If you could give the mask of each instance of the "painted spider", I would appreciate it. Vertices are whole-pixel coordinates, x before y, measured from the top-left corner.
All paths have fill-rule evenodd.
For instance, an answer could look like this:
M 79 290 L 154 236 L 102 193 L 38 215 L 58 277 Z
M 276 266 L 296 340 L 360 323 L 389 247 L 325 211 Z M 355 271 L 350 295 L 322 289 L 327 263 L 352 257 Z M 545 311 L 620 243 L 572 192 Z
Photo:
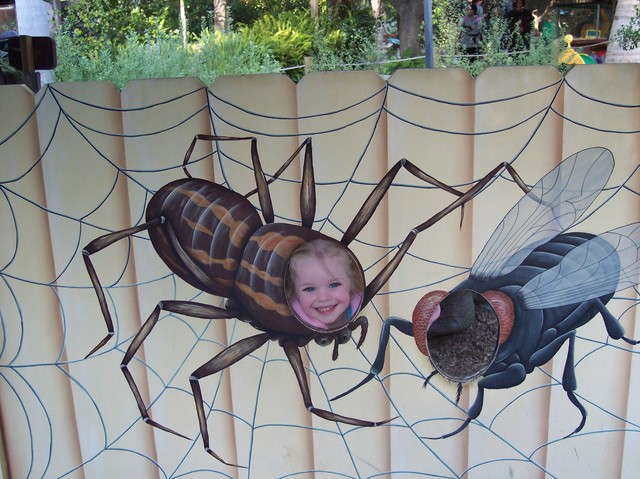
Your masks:
M 102 236 L 89 243 L 83 250 L 84 261 L 98 299 L 108 332 L 87 357 L 105 345 L 114 334 L 114 327 L 100 281 L 90 259 L 91 255 L 124 238 L 146 230 L 158 255 L 176 275 L 199 290 L 228 299 L 225 308 L 189 301 L 160 301 L 130 344 L 121 363 L 121 369 L 136 400 L 142 419 L 150 425 L 185 438 L 179 433 L 151 419 L 128 365 L 157 323 L 161 310 L 202 319 L 241 319 L 262 332 L 232 344 L 193 372 L 190 379 L 205 450 L 213 457 L 231 466 L 210 448 L 207 423 L 199 380 L 215 374 L 250 354 L 270 340 L 277 341 L 284 350 L 299 384 L 306 409 L 319 417 L 358 426 L 375 426 L 389 421 L 375 422 L 347 417 L 314 407 L 312 401 L 299 349 L 313 340 L 320 345 L 334 344 L 333 359 L 337 358 L 339 345 L 348 342 L 354 330 L 361 327 L 358 349 L 365 339 L 368 325 L 366 317 L 357 316 L 388 280 L 418 234 L 478 194 L 501 169 L 506 168 L 515 179 L 516 174 L 509 165 L 501 164 L 464 193 L 439 182 L 406 160 L 398 161 L 374 188 L 339 241 L 312 229 L 316 205 L 311 139 L 305 140 L 269 181 L 265 178 L 259 158 L 256 138 L 196 135 L 185 155 L 183 167 L 186 177 L 170 182 L 155 193 L 146 208 L 146 223 Z M 364 285 L 363 269 L 348 246 L 368 223 L 401 167 L 422 180 L 457 196 L 455 201 L 410 232 L 392 259 L 362 291 L 351 313 L 324 328 L 312 325 L 292 310 L 285 288 L 289 259 L 301 245 L 320 239 L 327 241 L 341 249 L 351 258 Z M 243 196 L 211 181 L 192 178 L 187 169 L 188 162 L 198 140 L 215 141 L 251 141 L 251 157 L 257 188 Z M 301 226 L 276 222 L 268 187 L 305 148 L 300 198 Z M 257 192 L 264 224 L 255 207 L 246 199 Z

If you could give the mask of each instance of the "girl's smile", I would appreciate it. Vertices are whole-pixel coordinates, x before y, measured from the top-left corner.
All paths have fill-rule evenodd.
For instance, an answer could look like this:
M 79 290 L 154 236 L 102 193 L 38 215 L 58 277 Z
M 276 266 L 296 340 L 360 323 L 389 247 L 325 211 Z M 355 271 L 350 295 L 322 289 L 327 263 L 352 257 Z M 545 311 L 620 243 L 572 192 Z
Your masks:
M 299 257 L 296 262 L 296 270 L 295 293 L 302 310 L 308 317 L 325 325 L 335 322 L 346 310 L 350 304 L 351 294 L 351 281 L 343 264 L 338 260 L 332 257 L 321 258 L 309 257 Z

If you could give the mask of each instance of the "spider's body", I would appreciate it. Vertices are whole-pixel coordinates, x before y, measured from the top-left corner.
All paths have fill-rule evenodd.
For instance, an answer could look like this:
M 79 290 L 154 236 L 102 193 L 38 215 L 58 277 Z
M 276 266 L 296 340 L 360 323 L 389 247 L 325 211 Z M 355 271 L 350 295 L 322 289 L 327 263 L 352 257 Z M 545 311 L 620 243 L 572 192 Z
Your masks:
M 211 294 L 232 299 L 230 309 L 238 311 L 238 318 L 249 322 L 256 328 L 278 336 L 282 333 L 302 336 L 307 342 L 317 334 L 311 327 L 301 322 L 289 309 L 283 286 L 288 257 L 304 242 L 322 238 L 331 240 L 322 233 L 296 225 L 280 223 L 263 224 L 258 212 L 247 198 L 216 183 L 201 179 L 188 178 L 174 181 L 162 187 L 150 200 L 146 213 L 147 222 L 159 217 L 164 218 L 163 226 L 149 230 L 150 239 L 157 253 L 170 269 L 185 281 L 198 289 Z
M 164 218 L 164 225 L 149 230 L 150 239 L 157 253 L 172 271 L 185 281 L 198 289 L 217 296 L 229 297 L 233 290 L 236 274 L 251 234 L 263 225 L 262 219 L 251 203 L 241 195 L 213 182 L 201 179 L 186 178 L 173 181 L 159 189 L 148 203 L 145 220 L 150 221 L 160 217 Z M 203 274 L 195 275 L 193 262 Z M 173 241 L 170 229 L 173 233 L 177 241 Z
M 137 403 L 141 416 L 146 423 L 171 433 L 185 437 L 151 419 L 128 365 L 158 322 L 161 310 L 207 320 L 237 318 L 248 323 L 261 332 L 230 345 L 191 374 L 190 379 L 205 450 L 214 457 L 225 463 L 209 446 L 208 426 L 199 380 L 223 370 L 250 354 L 270 340 L 276 340 L 283 349 L 294 371 L 307 409 L 321 418 L 359 426 L 375 426 L 385 422 L 373 422 L 348 417 L 314 407 L 299 348 L 313 340 L 320 345 L 334 344 L 333 359 L 337 359 L 339 345 L 348 342 L 354 330 L 360 326 L 361 332 L 357 347 L 361 345 L 367 333 L 367 319 L 357 314 L 381 289 L 395 270 L 418 234 L 478 194 L 503 167 L 514 176 L 515 172 L 507 165 L 502 163 L 464 194 L 434 179 L 406 160 L 398 161 L 374 188 L 339 241 L 312 229 L 315 213 L 315 188 L 310 139 L 305 140 L 268 182 L 259 160 L 255 138 L 245 138 L 196 135 L 185 156 L 183 168 L 188 178 L 172 181 L 158 190 L 148 204 L 144 224 L 104 235 L 90 242 L 83 250 L 84 261 L 98 299 L 108 332 L 105 338 L 90 352 L 89 356 L 106 344 L 115 333 L 107 302 L 90 256 L 118 241 L 146 230 L 158 255 L 175 274 L 199 290 L 228 299 L 225 308 L 189 301 L 172 300 L 160 301 L 131 342 L 121 363 L 121 368 Z M 393 257 L 356 298 L 357 304 L 340 320 L 321 330 L 302 320 L 290 308 L 284 285 L 289 259 L 296 249 L 304 243 L 319 239 L 331 241 L 350 256 L 364 285 L 363 269 L 348 246 L 366 225 L 402 167 L 416 177 L 457 196 L 455 201 L 423 223 L 412 229 Z M 197 140 L 222 141 L 251 140 L 251 157 L 257 189 L 244 196 L 212 181 L 192 178 L 186 167 Z M 276 223 L 268 185 L 278 177 L 298 155 L 305 148 L 300 197 L 301 225 Z M 259 195 L 260 213 L 247 198 L 255 193 Z

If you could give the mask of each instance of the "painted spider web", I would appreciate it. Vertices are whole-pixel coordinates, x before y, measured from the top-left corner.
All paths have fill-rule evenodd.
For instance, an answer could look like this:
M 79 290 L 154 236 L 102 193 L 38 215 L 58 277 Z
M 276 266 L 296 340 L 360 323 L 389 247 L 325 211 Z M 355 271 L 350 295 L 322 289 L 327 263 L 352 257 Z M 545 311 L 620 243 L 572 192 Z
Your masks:
M 467 276 L 470 264 L 448 262 L 412 249 L 395 274 L 403 279 L 378 295 L 366 312 L 373 329 L 362 352 L 351 343 L 342 346 L 337 362 L 330 361 L 330 351 L 312 343 L 303 350 L 314 405 L 345 415 L 374 420 L 394 418 L 390 423 L 370 430 L 313 418 L 304 408 L 289 363 L 277 343 L 270 343 L 218 375 L 202 380 L 213 449 L 223 457 L 246 467 L 242 470 L 221 465 L 203 451 L 188 381 L 191 372 L 230 344 L 257 332 L 238 320 L 206 321 L 163 312 L 156 328 L 130 366 L 153 419 L 191 438 L 182 439 L 144 424 L 118 367 L 134 334 L 159 301 L 180 299 L 224 306 L 224 302 L 187 286 L 159 261 L 145 233 L 137 234 L 94 256 L 97 271 L 111 271 L 101 279 L 115 325 L 115 338 L 92 357 L 84 357 L 106 331 L 82 259 L 82 247 L 99 235 L 144 222 L 144 207 L 160 185 L 182 176 L 182 155 L 139 165 L 121 166 L 122 151 L 107 142 L 115 137 L 128 152 L 141 142 L 161 159 L 147 138 L 174 135 L 189 139 L 176 149 L 184 151 L 195 131 L 190 120 L 205 110 L 213 133 L 233 127 L 239 136 L 260 136 L 259 149 L 271 141 L 286 141 L 288 152 L 306 136 L 320 139 L 363 122 L 370 126 L 370 136 L 361 139 L 361 155 L 348 159 L 350 174 L 336 181 L 318 181 L 318 197 L 322 199 L 314 227 L 338 238 L 359 207 L 346 194 L 354 189 L 362 200 L 376 183 L 357 174 L 368 167 L 367 151 L 383 115 L 419 129 L 435 130 L 391 108 L 385 100 L 391 91 L 427 105 L 437 100 L 386 83 L 380 91 L 345 106 L 344 111 L 374 104 L 361 118 L 339 127 L 268 134 L 225 117 L 214 105 L 223 104 L 262 122 L 310 119 L 261 116 L 207 91 L 207 105 L 184 107 L 201 89 L 178 95 L 164 103 L 186 113 L 160 130 L 126 135 L 94 128 L 82 118 L 119 113 L 152 115 L 157 103 L 137 109 L 111 110 L 65 93 L 67 89 L 51 86 L 38 96 L 32 114 L 14 122 L 19 127 L 0 130 L 3 241 L 2 282 L 2 415 L 4 448 L 17 477 L 129 477 L 132 469 L 141 477 L 355 477 L 502 477 L 515 471 L 528 477 L 572 477 L 576 470 L 601 470 L 605 461 L 615 455 L 621 477 L 635 466 L 640 418 L 632 405 L 638 394 L 638 382 L 631 379 L 638 352 L 608 339 L 598 317 L 578 333 L 575 363 L 578 380 L 577 396 L 590 413 L 584 431 L 565 439 L 579 421 L 579 413 L 568 402 L 560 385 L 565 352 L 557 363 L 535 370 L 521 386 L 508 391 L 487 391 L 484 410 L 467 431 L 448 440 L 434 441 L 425 438 L 456 429 L 475 394 L 473 385 L 466 386 L 460 403 L 456 403 L 456 385 L 436 379 L 421 387 L 432 369 L 410 338 L 393 331 L 387 354 L 387 366 L 378 378 L 348 398 L 330 403 L 329 399 L 363 379 L 376 354 L 379 325 L 400 305 L 435 289 L 448 289 Z M 198 145 L 190 166 L 193 176 L 213 174 L 222 185 L 247 194 L 246 176 L 251 176 L 251 159 L 226 143 Z M 583 118 L 568 117 L 554 108 L 551 100 L 524 121 L 528 133 L 519 150 L 503 155 L 518 168 L 527 149 L 549 117 L 558 117 L 597 134 L 637 136 L 638 130 L 604 131 Z M 403 236 L 423 217 L 383 243 L 375 236 L 359 236 L 353 247 L 369 278 L 397 251 Z M 618 205 L 638 201 L 638 166 L 633 164 L 611 182 L 594 207 L 592 215 L 604 214 Z M 271 184 L 277 221 L 297 222 L 298 175 L 288 172 Z M 433 204 L 447 204 L 455 199 L 437 187 L 402 177 L 391 186 L 391 206 L 411 190 L 435 199 Z M 635 322 L 636 290 L 619 293 L 609 306 L 627 327 Z M 25 148 L 19 145 L 46 103 L 48 115 L 39 116 L 40 153 L 26 152 L 23 163 L 7 159 Z M 59 157 L 62 139 L 73 137 L 86 149 Z M 564 80 L 522 95 L 565 89 L 581 93 Z M 618 105 L 584 95 L 585 101 L 638 112 L 638 105 Z M 487 187 L 516 189 L 505 174 Z M 75 189 L 57 198 L 66 177 L 75 177 Z M 107 177 L 106 186 L 93 186 L 90 173 Z M 474 181 L 458 181 L 452 186 L 465 191 Z M 264 168 L 269 177 L 280 166 L 274 161 Z M 419 278 L 410 273 L 416 266 L 430 273 Z M 458 103 L 451 108 L 478 108 L 480 104 Z M 443 130 L 442 134 L 463 136 L 469 133 Z M 608 373 L 614 368 L 622 369 L 622 378 Z M 460 212 L 450 215 L 454 224 L 460 222 Z M 491 129 L 475 134 L 488 135 L 500 133 Z M 566 450 L 576 451 L 576 459 L 567 457 Z M 626 452 L 614 452 L 622 441 Z M 113 219 L 113 210 L 127 213 Z M 516 101 L 508 96 L 495 103 Z M 87 152 L 92 160 L 80 161 Z M 23 457 L 12 459 L 19 449 Z

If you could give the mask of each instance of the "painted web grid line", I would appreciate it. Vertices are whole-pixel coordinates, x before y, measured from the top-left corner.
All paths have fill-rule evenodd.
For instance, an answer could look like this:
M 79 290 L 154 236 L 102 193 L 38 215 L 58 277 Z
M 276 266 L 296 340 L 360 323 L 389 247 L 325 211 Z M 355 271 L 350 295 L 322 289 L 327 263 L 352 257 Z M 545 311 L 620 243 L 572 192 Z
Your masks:
M 47 146 L 40 157 L 34 159 L 30 168 L 14 178 L 4 179 L 0 184 L 5 202 L 12 213 L 10 221 L 13 225 L 16 255 L 22 246 L 22 236 L 24 232 L 20 226 L 20 218 L 15 215 L 16 206 L 26 204 L 76 225 L 79 239 L 81 229 L 87 225 L 106 231 L 113 231 L 103 226 L 90 222 L 86 219 L 105 205 L 107 197 L 92 207 L 86 215 L 81 217 L 73 217 L 62 211 L 56 211 L 20 193 L 13 185 L 34 174 L 34 167 L 44 160 L 48 147 L 56 138 L 58 122 L 45 143 Z M 66 371 L 65 365 L 84 361 L 77 357 L 64 359 L 61 352 L 53 363 L 20 364 L 21 345 L 11 349 L 4 343 L 1 358 L 0 372 L 5 383 L 13 393 L 15 400 L 22 403 L 20 388 L 25 386 L 33 395 L 41 406 L 43 414 L 48 417 L 54 405 L 47 405 L 46 391 L 38 390 L 36 382 L 22 372 L 33 369 Z M 224 121 L 212 107 L 204 106 L 186 118 L 180 119 L 173 125 L 157 131 L 149 131 L 142 134 L 130 135 L 116 134 L 112 132 L 98 130 L 80 122 L 58 102 L 60 109 L 59 120 L 66 120 L 75 130 L 114 171 L 114 185 L 120 175 L 125 175 L 130 185 L 142 189 L 145 193 L 144 198 L 146 202 L 151 189 L 143 182 L 133 177 L 130 173 L 152 174 L 166 169 L 129 170 L 118 167 L 84 132 L 90 131 L 95 134 L 109 136 L 121 136 L 125 138 L 136 138 L 164 134 L 187 122 L 206 107 L 209 112 L 211 122 Z M 161 391 L 153 397 L 148 406 L 152 411 L 154 404 L 161 400 L 163 395 L 176 387 L 171 385 L 176 377 L 185 372 L 183 368 L 187 362 L 192 351 L 201 343 L 211 341 L 203 338 L 203 334 L 211 326 L 197 321 L 187 321 L 172 314 L 165 313 L 160 320 L 181 322 L 193 334 L 190 351 L 175 368 L 169 376 L 164 376 L 149 363 L 137 361 L 163 384 Z M 169 280 L 174 284 L 178 281 L 173 274 L 161 276 L 132 284 L 118 284 L 131 258 L 125 258 L 121 273 L 113 283 L 105 286 L 109 299 L 109 305 L 112 309 L 116 326 L 116 340 L 113 346 L 97 354 L 107 356 L 114 351 L 122 355 L 131 339 L 130 335 L 122 338 L 118 336 L 121 322 L 127 320 L 122 318 L 118 304 L 112 297 L 112 292 L 125 288 L 135 288 Z M 376 101 L 375 108 L 371 109 L 369 116 L 364 116 L 358 121 L 364 121 L 370 118 L 376 118 L 374 129 L 363 147 L 361 156 L 357 159 L 350 177 L 343 180 L 343 193 L 339 195 L 326 217 L 321 219 L 323 224 L 331 224 L 333 211 L 337 208 L 347 188 L 356 182 L 355 175 L 364 160 L 368 145 L 378 125 L 378 119 L 383 111 L 402 121 L 408 121 L 398 112 L 392 113 L 385 107 L 386 90 L 345 108 L 345 110 L 368 101 Z M 26 276 L 20 277 L 5 271 L 12 263 L 11 257 L 1 270 L 3 283 L 10 289 L 13 283 L 28 283 L 37 288 L 53 289 L 60 291 L 89 287 L 85 285 L 67 284 L 61 281 L 65 272 L 77 258 L 80 253 L 81 243 L 72 244 L 67 265 L 62 266 L 54 281 L 47 283 Z M 384 426 L 404 429 L 423 443 L 425 452 L 434 455 L 450 475 L 442 475 L 438 473 L 426 473 L 422 471 L 388 471 L 392 473 L 406 473 L 418 476 L 437 477 L 462 477 L 467 471 L 456 472 L 437 452 L 428 441 L 423 441 L 416 427 L 419 423 L 409 421 L 402 413 L 401 407 L 395 407 L 393 393 L 383 386 L 383 390 L 393 407 L 400 415 L 400 425 Z M 400 342 L 393 338 L 392 347 L 399 349 L 401 354 L 414 365 L 415 371 L 394 371 L 379 379 L 383 381 L 396 376 L 407 375 L 414 376 L 419 387 L 420 378 L 425 376 L 427 366 L 419 366 L 414 363 L 415 352 L 403 350 Z M 101 419 L 104 437 L 104 449 L 97 454 L 120 450 L 117 444 L 140 420 L 135 418 L 124 430 L 118 431 L 114 434 L 108 432 L 107 424 Z M 51 459 L 50 452 L 36 450 L 32 448 L 30 452 L 32 456 L 33 470 L 28 477 L 46 477 Z M 312 359 L 307 372 L 317 379 L 328 400 L 324 381 L 330 381 L 330 375 L 336 370 L 347 370 L 366 374 L 366 370 L 350 367 L 338 367 L 323 371 L 317 368 Z M 540 114 L 544 111 L 551 111 L 583 128 L 624 135 L 638 133 L 638 130 L 603 130 L 591 125 L 587 121 L 571 119 L 558 112 L 549 105 L 535 114 Z M 273 427 L 286 427 L 286 424 L 264 424 L 256 425 L 255 418 L 259 402 L 259 390 L 254 398 L 253 417 L 240 417 L 229 411 L 224 412 L 238 418 L 253 429 Z M 430 288 L 459 274 L 460 265 L 442 263 L 454 272 L 449 276 L 427 283 L 416 284 L 415 288 L 420 289 Z M 267 359 L 270 348 L 266 347 L 264 351 L 259 351 L 252 355 L 252 359 L 261 363 L 264 370 L 283 359 Z M 94 401 L 89 390 L 85 388 L 77 376 L 69 375 L 74 388 L 80 391 L 95 405 L 97 415 L 102 416 L 98 403 Z M 481 417 L 475 424 L 488 429 L 499 438 L 499 433 L 493 429 L 493 424 L 501 413 L 510 406 L 510 402 L 493 417 Z M 234 162 L 250 168 L 245 159 L 231 157 L 223 153 L 223 149 L 219 148 L 209 154 L 213 155 L 219 153 L 218 160 L 223 167 L 226 162 Z M 630 177 L 623 182 L 610 188 L 613 196 L 624 191 L 629 191 L 635 195 L 640 194 L 631 186 Z M 186 474 L 179 465 L 170 470 L 158 463 L 157 465 L 162 477 L 179 477 Z M 228 371 L 223 371 L 218 378 L 209 378 L 208 381 L 217 383 L 213 397 L 209 398 L 210 412 L 215 410 L 218 391 L 223 377 Z M 338 432 L 342 439 L 346 453 L 350 455 L 349 428 L 337 424 Z M 530 460 L 537 450 L 527 453 L 519 450 L 514 444 L 513 450 L 525 459 L 494 458 L 493 461 L 512 461 Z M 380 250 L 381 259 L 393 251 L 397 245 L 366 245 Z M 430 383 L 430 389 L 434 390 L 445 400 L 465 413 L 444 391 L 438 389 L 436 385 Z M 186 462 L 189 456 L 200 447 L 199 438 L 195 436 L 191 446 L 185 454 L 180 464 Z M 299 133 L 284 136 L 298 137 L 308 135 L 328 135 L 336 129 Z M 12 336 L 6 332 L 9 325 L 6 324 L 7 317 L 3 314 L 2 321 L 3 339 Z M 32 428 L 31 420 L 26 413 L 27 406 L 24 402 L 25 416 L 28 429 L 33 435 L 38 432 Z M 355 459 L 352 463 L 354 471 L 350 477 L 365 477 L 358 471 L 359 465 Z M 21 297 L 13 296 L 11 307 L 20 310 Z M 19 130 L 0 140 L 0 146 L 9 143 Z M 92 456 L 81 464 L 74 465 L 69 469 L 69 473 L 94 459 Z M 539 388 L 533 387 L 522 391 L 518 398 L 523 397 Z M 171 168 L 180 174 L 181 158 L 176 158 L 176 164 Z M 173 297 L 161 299 L 179 299 L 178 287 L 173 286 Z M 639 105 L 626 105 L 608 104 L 613 107 L 630 108 L 637 108 Z M 125 452 L 144 455 L 150 462 L 154 459 L 138 451 L 130 449 Z M 223 477 L 231 477 L 217 470 L 213 463 L 210 470 Z M 481 134 L 442 130 L 443 134 Z M 629 421 L 628 426 L 630 431 L 637 432 L 638 425 Z M 148 245 L 148 238 L 135 236 L 130 242 L 141 240 Z M 166 102 L 178 102 L 190 94 L 175 97 Z M 104 109 L 99 105 L 82 102 L 88 108 Z M 61 93 L 52 87 L 45 95 L 57 95 Z M 247 133 L 268 136 L 265 132 L 253 131 L 244 129 Z M 434 260 L 411 255 L 416 260 L 427 262 Z M 361 353 L 366 365 L 371 365 L 371 358 L 367 358 L 365 354 Z M 415 127 L 429 129 L 429 125 L 412 123 Z M 60 297 L 60 308 L 63 313 L 67 307 Z M 509 125 L 510 129 L 524 124 L 530 119 L 525 119 L 520 124 Z M 496 130 L 481 132 L 484 136 L 499 132 Z M 469 465 L 469 470 L 480 467 L 482 463 Z M 343 472 L 327 471 L 332 475 L 343 476 Z M 376 309 L 377 316 L 376 320 L 381 321 L 385 319 Z M 347 129 L 357 122 L 340 126 L 340 129 Z M 195 331 L 193 324 L 199 324 L 203 331 Z M 45 464 L 40 471 L 36 471 L 38 462 Z M 580 396 L 584 400 L 594 405 L 599 406 L 588 398 Z M 601 100 L 585 95 L 588 100 L 602 102 Z M 235 330 L 235 321 L 231 320 L 230 325 L 231 331 Z M 459 106 L 473 108 L 478 104 L 466 104 Z M 398 182 L 393 187 L 397 188 L 408 187 Z M 179 389 L 180 394 L 189 395 L 190 391 Z M 157 105 L 150 105 L 136 110 L 151 109 Z M 277 116 L 272 118 L 263 115 L 265 120 L 278 120 Z M 142 222 L 142 216 L 135 218 L 136 225 Z M 537 128 L 531 128 L 531 137 L 536 134 Z M 30 118 L 25 118 L 20 127 L 27 124 Z M 537 446 L 543 447 L 561 439 L 556 440 Z M 402 291 L 390 291 L 384 294 L 396 294 Z M 514 98 L 505 98 L 498 101 L 507 102 Z M 328 112 L 317 116 L 331 115 L 336 112 Z M 555 477 L 552 471 L 545 471 L 551 477 Z M 68 99 L 79 102 L 81 101 L 64 95 Z M 199 297 L 201 293 L 195 293 L 192 299 Z M 533 91 L 524 93 L 528 95 L 537 93 Z M 322 469 L 310 472 L 323 473 Z M 373 183 L 363 183 L 373 188 Z M 225 184 L 231 183 L 225 176 Z M 281 217 L 287 221 L 294 218 Z M 583 435 L 600 433 L 595 431 Z M 50 430 L 51 438 L 56 435 Z M 42 101 L 40 97 L 36 110 Z M 145 310 L 150 305 L 142 305 Z M 555 378 L 556 386 L 560 381 Z M 219 342 L 216 346 L 225 346 Z M 433 418 L 424 418 L 427 422 Z M 234 338 L 233 331 L 229 337 Z M 433 187 L 422 187 L 429 190 Z M 299 120 L 305 117 L 293 118 Z M 310 471 L 300 471 L 301 474 Z M 112 194 L 113 187 L 108 194 Z M 22 322 L 28 318 L 21 318 Z M 602 435 L 608 431 L 601 431 Z M 208 155 L 200 160 L 207 159 Z M 386 88 L 391 88 L 387 83 Z

